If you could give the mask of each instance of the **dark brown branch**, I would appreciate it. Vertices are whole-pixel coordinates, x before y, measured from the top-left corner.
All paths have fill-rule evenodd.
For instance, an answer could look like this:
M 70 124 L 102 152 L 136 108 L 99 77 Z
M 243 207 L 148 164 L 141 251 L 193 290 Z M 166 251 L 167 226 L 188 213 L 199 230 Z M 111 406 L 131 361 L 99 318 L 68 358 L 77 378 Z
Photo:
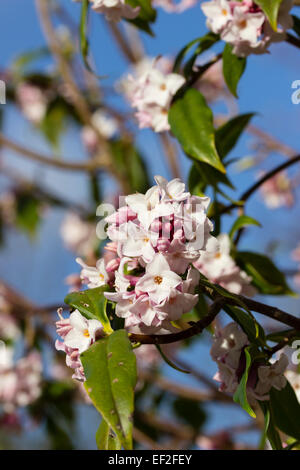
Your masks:
M 209 312 L 205 317 L 197 322 L 191 327 L 185 330 L 176 333 L 160 335 L 150 335 L 136 334 L 130 333 L 129 337 L 132 342 L 146 344 L 167 344 L 187 339 L 200 333 L 208 326 L 209 326 L 221 310 L 222 306 L 227 300 L 224 298 L 217 298 L 214 302 L 210 307 Z
M 300 155 L 297 155 L 267 173 L 253 185 L 249 189 L 243 193 L 239 199 L 239 201 L 243 201 L 245 203 L 255 191 L 261 187 L 265 182 L 274 176 L 278 173 L 300 161 Z M 227 206 L 220 210 L 219 215 L 223 215 L 225 213 L 229 212 L 233 209 L 241 206 L 236 204 L 232 204 Z

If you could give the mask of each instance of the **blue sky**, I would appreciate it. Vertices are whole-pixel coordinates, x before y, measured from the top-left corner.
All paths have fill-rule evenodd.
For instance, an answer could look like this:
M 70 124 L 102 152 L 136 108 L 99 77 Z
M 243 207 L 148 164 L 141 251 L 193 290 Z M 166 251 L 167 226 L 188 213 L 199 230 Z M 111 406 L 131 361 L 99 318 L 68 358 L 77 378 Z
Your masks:
M 291 101 L 291 83 L 300 78 L 299 53 L 293 46 L 283 43 L 271 46 L 271 54 L 249 58 L 246 71 L 240 83 L 238 107 L 240 113 L 257 112 L 253 122 L 299 152 L 300 146 L 299 135 L 300 105 L 293 105 Z M 23 235 L 12 232 L 7 239 L 6 248 L 0 252 L 1 276 L 37 302 L 48 303 L 61 301 L 66 293 L 66 287 L 63 282 L 65 276 L 77 269 L 73 254 L 66 252 L 61 243 L 58 231 L 63 215 L 61 211 L 52 211 L 46 220 L 35 243 L 29 242 Z M 279 240 L 279 245 L 276 254 L 276 261 L 283 267 L 294 267 L 289 257 L 290 251 L 300 239 L 299 214 L 299 203 L 289 210 L 283 209 L 272 211 L 266 209 L 259 196 L 255 196 L 249 201 L 247 212 L 263 223 L 263 229 L 251 228 L 243 239 L 242 248 L 264 252 L 270 241 Z M 0 68 L 6 68 L 19 53 L 44 45 L 44 37 L 38 24 L 34 0 L 1 0 L 0 13 L 0 28 L 2 39 L 0 43 Z M 189 41 L 205 33 L 204 17 L 198 5 L 180 15 L 166 13 L 159 9 L 157 22 L 154 28 L 155 38 L 143 35 L 146 50 L 149 55 L 174 55 Z M 78 201 L 87 198 L 86 177 L 79 175 L 36 166 L 6 150 L 1 150 L 5 161 L 26 175 L 37 177 L 52 190 L 72 200 Z M 120 55 L 108 33 L 107 27 L 100 18 L 93 15 L 91 33 L 91 45 L 98 73 L 108 75 L 107 84 L 111 83 L 127 70 L 127 63 Z M 4 130 L 6 134 L 29 147 L 51 154 L 51 149 L 15 111 L 7 108 L 5 113 Z M 143 130 L 138 134 L 138 143 L 146 158 L 150 175 L 161 174 L 168 177 L 168 170 L 162 159 L 157 140 L 151 131 Z M 62 143 L 61 153 L 73 159 L 82 157 L 84 151 L 76 128 L 70 128 Z M 232 179 L 237 189 L 235 196 L 239 195 L 252 183 L 256 172 L 248 171 L 240 173 L 233 169 Z M 197 365 L 199 354 L 206 364 L 206 370 L 215 371 L 206 350 L 201 346 L 189 355 L 189 359 Z M 232 157 L 241 157 L 250 154 L 250 137 L 245 135 L 232 153 Z M 299 300 L 269 298 L 270 301 L 297 313 L 299 309 Z M 79 18 L 80 6 L 68 0 L 61 0 L 61 4 L 65 6 L 74 18 Z M 231 423 L 229 411 L 219 410 L 215 415 L 213 426 L 218 422 Z M 265 170 L 271 168 L 284 159 L 274 153 L 264 165 Z M 184 176 L 188 174 L 190 161 L 182 155 L 181 166 Z M 5 183 L 0 176 L 0 189 Z M 178 372 L 169 371 L 176 379 Z M 237 419 L 244 418 L 242 411 Z M 224 110 L 217 104 L 216 110 Z M 297 170 L 293 166 L 290 175 Z M 227 220 L 225 228 L 232 222 Z M 93 423 L 98 421 L 92 416 Z

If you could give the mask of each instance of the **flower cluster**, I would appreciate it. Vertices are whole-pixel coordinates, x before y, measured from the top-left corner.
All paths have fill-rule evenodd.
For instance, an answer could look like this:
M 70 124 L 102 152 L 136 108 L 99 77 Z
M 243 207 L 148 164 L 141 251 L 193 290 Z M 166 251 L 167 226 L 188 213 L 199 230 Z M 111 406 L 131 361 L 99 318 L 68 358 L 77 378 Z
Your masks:
M 125 327 L 151 332 L 174 331 L 171 322 L 177 320 L 196 305 L 198 298 L 195 288 L 199 281 L 199 273 L 191 264 L 196 261 L 207 251 L 216 252 L 218 244 L 217 240 L 209 234 L 213 227 L 206 214 L 210 198 L 193 196 L 185 190 L 185 185 L 178 178 L 169 182 L 160 176 L 155 176 L 156 184 L 144 194 L 132 194 L 125 198 L 126 204 L 105 219 L 108 224 L 107 234 L 111 241 L 106 245 L 104 258 L 98 260 L 96 267 L 90 267 L 84 264 L 82 260 L 77 260 L 83 268 L 80 275 L 89 288 L 105 285 L 109 286 L 114 290 L 105 292 L 106 298 L 116 304 L 115 312 L 117 316 L 125 319 Z
M 173 1 L 175 0 L 153 0 L 153 6 L 161 7 L 163 9 L 167 12 L 170 13 L 181 13 L 188 9 L 194 7 L 197 2 L 197 0 L 181 0 L 178 2 Z
M 133 19 L 137 17 L 140 11 L 140 7 L 133 8 L 123 0 L 89 0 L 92 4 L 92 8 L 95 12 L 99 13 L 104 14 L 106 19 L 109 21 L 113 21 L 117 22 L 124 18 L 129 19 Z M 73 1 L 79 2 L 82 0 L 74 0 Z
M 25 82 L 21 82 L 16 88 L 16 98 L 21 110 L 26 118 L 31 122 L 36 125 L 41 123 L 46 114 L 48 102 L 48 98 L 46 92 L 39 87 L 35 85 Z
M 225 233 L 218 236 L 219 247 L 219 251 L 215 253 L 206 253 L 198 260 L 193 265 L 203 273 L 212 282 L 220 285 L 229 291 L 235 294 L 240 294 L 248 296 L 253 296 L 256 292 L 255 288 L 251 285 L 251 278 L 243 271 L 238 267 L 233 259 L 230 255 L 230 241 L 229 236 Z
M 292 189 L 292 185 L 290 180 L 285 172 L 280 172 L 275 175 L 269 179 L 261 186 L 260 191 L 265 203 L 268 208 L 272 209 L 276 209 L 282 207 L 291 207 L 294 203 L 294 197 Z M 260 177 L 264 175 L 262 171 L 259 175 Z
M 118 124 L 115 118 L 110 116 L 102 110 L 99 109 L 93 113 L 91 120 L 93 125 L 99 132 L 104 138 L 109 139 L 113 137 L 117 132 L 118 128 Z M 87 150 L 90 154 L 94 154 L 97 150 L 99 142 L 98 136 L 93 128 L 89 126 L 83 126 L 81 133 L 81 137 L 84 144 Z
M 66 354 L 66 362 L 67 366 L 74 369 L 75 371 L 72 377 L 80 381 L 84 381 L 85 379 L 84 372 L 80 358 L 80 354 L 89 348 L 97 338 L 101 337 L 103 330 L 102 324 L 97 320 L 88 320 L 77 310 L 71 313 L 70 317 L 66 319 L 63 318 L 61 309 L 58 310 L 59 319 L 56 323 L 57 334 L 64 340 L 56 340 L 55 346 L 58 351 L 64 351 Z
M 202 3 L 201 8 L 207 18 L 207 27 L 216 34 L 220 34 L 221 38 L 233 46 L 233 53 L 242 57 L 247 56 L 252 53 L 259 54 L 266 52 L 271 43 L 281 41 L 285 39 L 285 31 L 293 26 L 293 20 L 289 13 L 293 3 L 292 0 L 283 0 L 280 7 L 278 17 L 278 22 L 280 26 L 277 31 L 273 30 L 266 16 L 259 6 L 251 0 L 234 1 L 228 0 L 213 0 Z
M 79 215 L 73 212 L 69 212 L 65 217 L 61 226 L 60 231 L 61 236 L 65 245 L 69 250 L 74 252 L 79 255 L 84 256 L 89 256 L 97 242 L 94 224 L 83 220 Z
M 15 408 L 20 407 L 24 407 L 35 401 L 41 394 L 41 380 L 42 366 L 40 354 L 34 351 L 28 354 L 27 356 L 20 359 L 14 365 L 13 358 L 13 349 L 8 347 L 2 347 L 0 350 L 0 402 L 5 412 L 10 414 L 14 412 Z
M 220 383 L 220 390 L 229 393 L 234 394 L 239 384 L 245 368 L 245 357 L 244 350 L 249 344 L 247 336 L 240 328 L 238 324 L 232 322 L 216 332 L 211 350 L 211 355 L 213 359 L 218 365 L 218 371 L 214 378 Z M 278 360 L 271 364 L 259 363 L 254 363 L 250 368 L 247 385 L 247 393 L 249 402 L 252 403 L 256 400 L 264 401 L 269 399 L 269 393 L 272 387 L 279 390 L 285 387 L 286 381 L 284 374 L 288 364 L 288 359 L 286 355 L 282 354 Z
M 132 107 L 137 109 L 135 115 L 138 121 L 140 129 L 150 127 L 156 132 L 168 131 L 170 128 L 168 121 L 168 112 L 173 96 L 186 81 L 181 75 L 167 72 L 160 64 L 164 63 L 160 60 L 154 60 L 150 63 L 145 61 L 139 68 L 137 68 L 134 75 L 129 75 L 126 80 L 121 81 L 124 89 L 125 89 L 127 97 Z

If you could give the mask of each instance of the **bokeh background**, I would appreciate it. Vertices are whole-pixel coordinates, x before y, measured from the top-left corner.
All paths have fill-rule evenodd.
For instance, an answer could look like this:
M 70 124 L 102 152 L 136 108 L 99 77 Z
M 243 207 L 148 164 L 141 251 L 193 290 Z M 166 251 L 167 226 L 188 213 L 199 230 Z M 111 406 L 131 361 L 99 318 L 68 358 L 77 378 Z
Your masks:
M 61 303 L 68 290 L 64 280 L 71 273 L 80 272 L 74 254 L 64 246 L 59 230 L 66 211 L 56 208 L 48 211 L 34 240 L 30 240 L 24 233 L 11 229 L 5 233 L 5 242 L 0 251 L 1 278 L 38 304 Z M 280 141 L 299 151 L 299 133 L 300 105 L 293 105 L 291 99 L 293 81 L 300 78 L 298 51 L 286 42 L 271 46 L 270 54 L 250 58 L 244 75 L 239 86 L 239 100 L 235 105 L 240 113 L 256 112 L 253 124 L 276 137 Z M 271 254 L 273 260 L 284 270 L 294 270 L 297 266 L 291 258 L 291 252 L 300 240 L 298 189 L 295 190 L 295 204 L 290 208 L 268 209 L 259 193 L 253 196 L 248 204 L 248 215 L 254 216 L 264 227 L 248 229 L 241 243 L 241 248 Z M 0 69 L 5 70 L 19 54 L 46 44 L 32 0 L 1 0 L 0 11 Z M 164 55 L 175 56 L 183 45 L 206 32 L 204 17 L 198 3 L 195 7 L 179 15 L 169 14 L 158 8 L 158 18 L 154 28 L 155 38 L 141 34 L 147 54 L 151 56 Z M 60 171 L 31 162 L 7 149 L 1 148 L 1 161 L 24 177 L 36 180 L 57 195 L 83 205 L 89 198 L 89 183 L 86 176 L 74 172 Z M 111 87 L 128 69 L 128 64 L 115 45 L 100 15 L 92 15 L 90 36 L 96 71 L 108 77 L 103 80 L 103 86 Z M 52 154 L 52 148 L 12 104 L 0 105 L 3 111 L 2 129 L 5 135 L 30 148 L 36 149 L 45 154 Z M 72 438 L 76 448 L 95 449 L 94 435 L 99 424 L 99 414 L 88 404 L 78 404 Z M 144 156 L 151 178 L 156 174 L 170 177 L 157 137 L 151 130 L 141 130 L 137 136 L 137 143 Z M 248 416 L 239 408 L 209 403 L 205 408 L 209 418 L 204 431 L 211 432 L 223 426 L 248 422 Z M 182 350 L 179 356 L 189 363 L 199 367 L 211 377 L 217 370 L 209 355 L 208 339 L 204 337 L 187 350 Z M 49 444 L 42 426 L 32 426 L 20 434 L 14 433 L 9 437 L 7 445 L 14 448 L 48 448 Z M 86 155 L 78 129 L 74 124 L 70 124 L 61 139 L 59 153 L 73 160 L 85 159 Z M 236 164 L 231 166 L 231 176 L 237 192 L 228 192 L 235 197 L 240 194 L 257 178 L 258 167 L 243 170 Z M 253 136 L 246 133 L 231 154 L 239 159 L 253 155 Z M 299 299 L 270 297 L 263 300 L 277 305 L 297 315 L 299 311 Z M 187 384 L 198 386 L 195 380 L 172 369 L 165 365 L 163 370 L 167 376 Z M 278 152 L 272 152 L 259 168 L 268 170 L 285 160 Z M 80 13 L 80 5 L 69 0 L 59 1 L 77 23 Z M 113 182 L 108 178 L 101 178 L 102 194 L 109 199 L 113 194 Z M 255 430 L 241 435 L 239 440 L 255 446 L 260 438 Z M 185 156 L 181 155 L 180 163 L 182 174 L 186 180 L 191 163 Z M 53 62 L 48 59 L 43 59 L 35 63 L 35 69 L 51 70 Z M 212 105 L 215 113 L 224 114 L 228 111 L 223 101 L 218 101 Z M 113 104 L 121 109 L 127 109 L 122 97 L 112 97 Z M 0 173 L 0 190 L 5 191 L 9 184 L 8 179 Z M 224 231 L 230 226 L 233 220 L 229 216 L 225 218 Z M 47 361 L 51 356 L 51 350 L 46 349 L 44 360 L 47 371 Z M 294 165 L 289 174 L 295 175 L 298 169 Z M 297 288 L 290 277 L 290 286 Z

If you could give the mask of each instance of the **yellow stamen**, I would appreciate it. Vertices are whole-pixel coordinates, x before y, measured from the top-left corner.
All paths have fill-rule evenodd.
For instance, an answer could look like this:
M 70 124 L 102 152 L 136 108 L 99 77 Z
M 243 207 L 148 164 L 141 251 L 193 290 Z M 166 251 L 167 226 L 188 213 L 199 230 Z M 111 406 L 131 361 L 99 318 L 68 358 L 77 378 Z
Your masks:
M 83 335 L 86 337 L 90 337 L 90 335 L 88 329 L 86 329 L 83 331 Z
M 159 285 L 162 283 L 163 279 L 161 276 L 155 276 L 154 278 L 154 282 Z

